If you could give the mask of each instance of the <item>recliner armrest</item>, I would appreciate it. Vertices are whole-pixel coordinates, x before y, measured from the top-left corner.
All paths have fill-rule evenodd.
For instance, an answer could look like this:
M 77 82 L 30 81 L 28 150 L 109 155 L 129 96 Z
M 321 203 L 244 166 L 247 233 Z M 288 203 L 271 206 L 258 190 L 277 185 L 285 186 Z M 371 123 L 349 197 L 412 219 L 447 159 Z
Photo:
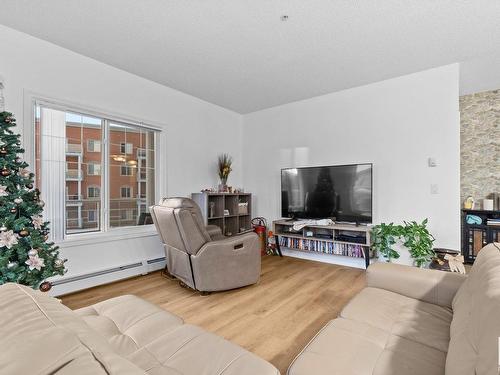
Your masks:
M 190 257 L 196 288 L 201 291 L 208 291 L 227 290 L 256 283 L 259 280 L 261 268 L 261 260 L 260 247 L 257 234 L 252 232 L 225 238 L 221 240 L 207 242 L 196 254 Z
M 461 274 L 436 270 L 424 269 L 408 266 L 381 262 L 370 265 L 367 271 L 367 286 L 377 288 L 383 289 L 423 301 L 447 307 L 451 307 L 453 299 L 457 291 L 468 276 Z

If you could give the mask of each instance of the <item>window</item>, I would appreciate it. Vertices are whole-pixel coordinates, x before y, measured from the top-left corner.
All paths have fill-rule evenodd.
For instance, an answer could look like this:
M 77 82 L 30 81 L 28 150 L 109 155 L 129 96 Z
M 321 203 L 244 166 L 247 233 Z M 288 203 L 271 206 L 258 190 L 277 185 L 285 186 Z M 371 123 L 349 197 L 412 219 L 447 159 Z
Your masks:
M 147 152 L 147 150 L 142 148 L 138 148 L 137 151 L 137 157 L 138 159 L 142 158 L 146 158 Z
M 101 140 L 89 139 L 87 141 L 87 151 L 90 152 L 101 152 Z
M 120 175 L 123 176 L 133 176 L 133 167 L 125 164 L 123 165 L 121 165 L 120 171 Z
M 87 164 L 87 174 L 91 176 L 100 176 L 101 174 L 101 165 L 96 163 L 91 163 Z
M 125 210 L 121 210 L 120 215 L 120 219 L 126 221 L 134 220 L 134 211 L 131 209 L 123 209 Z
M 122 186 L 120 190 L 120 194 L 121 198 L 131 198 L 132 194 L 131 191 L 131 187 L 129 186 Z
M 156 144 L 159 132 L 143 126 L 124 122 L 117 122 L 104 116 L 100 117 L 75 111 L 69 111 L 53 104 L 37 103 L 35 107 L 35 165 L 36 183 L 42 193 L 42 198 L 48 203 L 47 218 L 51 223 L 51 240 L 59 241 L 69 236 L 89 232 L 105 232 L 114 228 L 136 225 L 138 215 L 155 202 L 156 178 L 155 170 Z M 138 164 L 140 159 L 141 179 L 135 177 Z M 101 188 L 108 192 L 101 195 Z M 60 202 L 53 197 L 62 197 Z
M 120 146 L 120 152 L 123 154 L 132 154 L 133 152 L 133 144 L 131 143 L 121 143 Z
M 90 198 L 99 198 L 100 196 L 100 187 L 96 186 L 88 186 L 87 189 L 87 197 Z
M 87 218 L 88 217 L 87 221 L 90 223 L 96 222 L 97 220 L 97 211 L 95 210 L 90 210 L 86 213 L 88 214 Z

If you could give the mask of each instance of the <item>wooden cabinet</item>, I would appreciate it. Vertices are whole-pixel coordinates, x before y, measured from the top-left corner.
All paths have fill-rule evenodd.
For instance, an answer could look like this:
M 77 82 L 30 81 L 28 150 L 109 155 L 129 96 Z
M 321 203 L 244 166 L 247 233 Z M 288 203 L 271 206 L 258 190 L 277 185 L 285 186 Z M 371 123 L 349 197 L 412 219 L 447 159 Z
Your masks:
M 216 225 L 220 227 L 224 235 L 228 236 L 233 235 L 250 230 L 252 228 L 251 223 L 251 217 L 252 195 L 249 193 L 192 193 L 192 199 L 200 206 L 206 225 Z
M 500 242 L 500 225 L 496 224 L 500 218 L 500 211 L 470 210 L 463 209 L 462 212 L 462 253 L 466 263 L 473 263 L 480 250 L 489 243 L 494 242 Z M 480 218 L 481 223 L 468 223 L 468 216 L 471 216 Z

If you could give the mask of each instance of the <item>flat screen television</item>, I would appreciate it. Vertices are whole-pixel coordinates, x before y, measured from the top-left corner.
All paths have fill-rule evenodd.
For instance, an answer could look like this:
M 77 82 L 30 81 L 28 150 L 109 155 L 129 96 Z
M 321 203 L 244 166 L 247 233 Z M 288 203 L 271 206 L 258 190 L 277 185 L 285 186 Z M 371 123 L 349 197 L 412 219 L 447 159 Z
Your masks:
M 372 164 L 354 164 L 352 165 L 324 166 L 318 167 L 289 168 L 281 170 L 281 195 L 282 217 L 312 219 L 331 218 L 338 221 L 361 223 L 372 223 Z

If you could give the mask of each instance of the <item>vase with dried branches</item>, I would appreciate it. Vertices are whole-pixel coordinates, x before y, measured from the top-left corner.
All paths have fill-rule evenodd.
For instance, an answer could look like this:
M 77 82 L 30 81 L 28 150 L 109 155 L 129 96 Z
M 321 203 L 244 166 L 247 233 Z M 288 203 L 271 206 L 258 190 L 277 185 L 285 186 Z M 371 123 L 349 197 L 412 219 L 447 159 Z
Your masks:
M 229 175 L 232 170 L 231 166 L 233 161 L 231 156 L 229 154 L 225 153 L 224 154 L 220 154 L 218 157 L 218 173 L 220 180 L 219 190 L 222 191 L 227 191 L 227 182 Z

